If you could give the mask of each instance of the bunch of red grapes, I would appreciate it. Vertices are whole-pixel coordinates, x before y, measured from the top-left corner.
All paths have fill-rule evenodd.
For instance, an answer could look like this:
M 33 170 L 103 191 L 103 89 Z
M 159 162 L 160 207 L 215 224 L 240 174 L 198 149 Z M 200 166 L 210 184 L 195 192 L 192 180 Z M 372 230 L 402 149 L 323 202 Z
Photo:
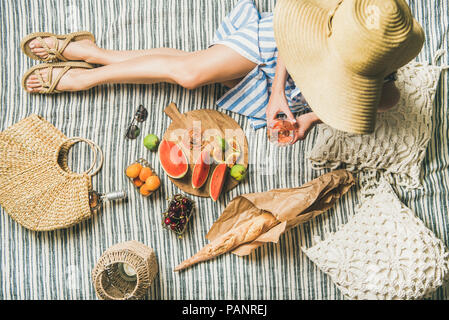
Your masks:
M 163 226 L 173 231 L 180 236 L 185 232 L 187 224 L 193 211 L 194 205 L 193 201 L 186 197 L 180 194 L 176 194 L 173 198 L 169 200 L 169 206 L 167 211 L 163 213 Z

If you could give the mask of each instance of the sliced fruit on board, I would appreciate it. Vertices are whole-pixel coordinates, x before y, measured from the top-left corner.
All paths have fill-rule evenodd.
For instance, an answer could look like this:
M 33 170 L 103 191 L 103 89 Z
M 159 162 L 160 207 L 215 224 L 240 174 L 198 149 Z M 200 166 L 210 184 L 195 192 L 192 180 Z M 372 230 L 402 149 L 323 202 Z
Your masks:
M 184 153 L 180 147 L 176 143 L 164 139 L 159 145 L 159 151 L 158 149 L 159 159 L 162 167 L 168 176 L 177 179 L 183 178 L 186 174 L 189 168 L 187 159 Z
M 210 184 L 209 189 L 210 196 L 215 202 L 218 199 L 222 191 L 225 180 L 226 180 L 228 168 L 225 162 L 217 165 L 212 173 L 210 180 Z
M 183 139 L 183 142 L 188 144 L 190 150 L 198 149 L 204 146 L 204 142 L 202 138 L 203 134 L 202 130 L 201 130 L 197 128 L 190 128 L 186 133 Z
M 227 140 L 227 143 L 230 148 L 234 151 L 233 152 L 241 153 L 241 148 L 239 142 L 238 144 L 238 139 L 236 137 L 232 137 L 232 138 Z
M 215 136 L 215 140 L 214 140 L 217 145 L 218 145 L 223 152 L 226 151 L 227 145 L 227 143 L 225 139 L 220 136 L 216 135 L 218 136 Z
M 210 154 L 209 150 L 203 150 L 198 158 L 198 159 L 195 164 L 192 175 L 192 187 L 195 189 L 201 188 L 207 180 L 207 179 L 209 175 L 211 159 L 210 158 Z
M 221 148 L 215 145 L 212 149 L 212 153 L 211 151 L 212 156 L 216 163 L 223 163 L 224 153 Z

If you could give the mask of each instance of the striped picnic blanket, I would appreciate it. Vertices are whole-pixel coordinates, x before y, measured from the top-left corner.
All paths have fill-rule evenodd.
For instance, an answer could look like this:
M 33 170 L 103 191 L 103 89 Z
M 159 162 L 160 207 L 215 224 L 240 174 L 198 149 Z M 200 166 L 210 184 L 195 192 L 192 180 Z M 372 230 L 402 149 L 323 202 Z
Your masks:
M 216 28 L 236 4 L 237 0 L 131 0 L 127 1 L 117 0 L 1 0 L 0 5 L 1 25 L 0 42 L 1 58 L 0 131 L 33 113 L 42 115 L 68 136 L 81 136 L 97 142 L 103 149 L 106 159 L 103 169 L 93 180 L 94 188 L 99 191 L 128 190 L 130 198 L 127 203 L 108 204 L 100 214 L 72 228 L 51 232 L 38 233 L 23 229 L 0 208 L 0 299 L 96 299 L 91 280 L 91 272 L 97 260 L 108 247 L 127 240 L 139 240 L 155 249 L 159 265 L 159 273 L 148 293 L 148 299 L 343 299 L 342 294 L 327 276 L 320 271 L 298 248 L 312 244 L 313 237 L 322 235 L 327 231 L 334 231 L 354 213 L 357 196 L 355 188 L 333 209 L 312 221 L 291 230 L 282 236 L 278 244 L 267 244 L 243 259 L 230 253 L 193 267 L 179 274 L 172 271 L 179 262 L 192 255 L 207 243 L 205 235 L 230 200 L 239 194 L 298 186 L 326 172 L 313 170 L 304 155 L 313 147 L 317 130 L 312 131 L 308 139 L 287 148 L 276 148 L 267 142 L 265 130 L 253 131 L 246 117 L 225 111 L 239 123 L 247 135 L 250 147 L 250 170 L 248 179 L 215 203 L 209 199 L 195 198 L 198 208 L 183 239 L 177 239 L 175 235 L 161 227 L 161 213 L 166 207 L 166 198 L 179 191 L 164 174 L 154 154 L 146 150 L 140 140 L 128 141 L 124 139 L 126 127 L 139 104 L 144 104 L 150 111 L 148 120 L 141 125 L 143 134 L 155 133 L 161 136 L 171 122 L 162 110 L 173 100 L 183 112 L 199 108 L 217 109 L 215 103 L 226 91 L 218 84 L 191 91 L 167 84 L 149 86 L 137 85 L 111 85 L 95 88 L 87 92 L 49 96 L 28 95 L 21 88 L 21 75 L 35 63 L 21 53 L 19 45 L 22 37 L 34 31 L 48 31 L 59 33 L 88 30 L 94 33 L 100 46 L 112 49 L 141 49 L 166 46 L 187 50 L 205 49 L 211 42 Z M 423 167 L 423 190 L 408 191 L 396 189 L 398 196 L 445 244 L 449 246 L 449 171 L 448 72 L 442 74 L 436 97 L 433 134 Z M 449 23 L 447 0 L 410 0 L 411 9 L 425 29 L 426 43 L 417 60 L 428 62 L 439 47 L 449 50 L 447 39 L 443 35 Z M 162 178 L 162 190 L 147 200 L 137 194 L 122 173 L 125 167 L 139 157 L 147 158 Z M 88 166 L 91 157 L 87 149 L 78 145 L 71 154 L 71 167 L 79 172 Z M 270 12 L 274 6 L 275 0 L 257 0 L 259 12 Z M 433 299 L 447 299 L 449 295 L 448 283 L 433 295 Z M 440 61 L 445 64 L 449 62 L 447 54 Z

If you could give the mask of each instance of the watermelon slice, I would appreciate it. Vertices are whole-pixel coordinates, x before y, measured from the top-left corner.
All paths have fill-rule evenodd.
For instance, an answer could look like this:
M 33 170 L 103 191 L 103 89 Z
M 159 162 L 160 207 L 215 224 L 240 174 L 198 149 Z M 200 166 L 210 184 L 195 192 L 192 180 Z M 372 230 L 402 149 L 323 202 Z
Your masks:
M 207 180 L 209 174 L 210 168 L 211 159 L 210 158 L 210 154 L 209 150 L 205 150 L 203 151 L 202 151 L 196 163 L 195 164 L 192 175 L 192 187 L 195 189 L 201 188 Z
M 164 139 L 160 144 L 158 152 L 161 165 L 163 169 L 169 177 L 176 179 L 180 179 L 184 177 L 188 170 L 188 161 L 181 148 L 175 143 Z
M 218 199 L 222 191 L 225 180 L 226 180 L 227 172 L 228 167 L 227 167 L 226 163 L 222 163 L 217 165 L 212 174 L 210 181 L 210 185 L 209 190 L 210 196 L 215 202 Z

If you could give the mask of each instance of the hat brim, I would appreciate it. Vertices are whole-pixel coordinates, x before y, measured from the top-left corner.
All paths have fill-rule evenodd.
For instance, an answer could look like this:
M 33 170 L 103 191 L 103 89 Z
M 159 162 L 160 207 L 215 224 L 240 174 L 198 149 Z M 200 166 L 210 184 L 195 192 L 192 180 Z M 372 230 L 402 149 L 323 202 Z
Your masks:
M 323 122 L 339 130 L 357 134 L 366 134 L 374 132 L 377 111 L 383 87 L 383 77 L 379 75 L 371 76 L 358 73 L 354 71 L 342 62 L 336 51 L 332 47 L 332 42 L 327 42 L 327 26 L 330 9 L 339 1 L 295 0 L 279 0 L 275 8 L 274 23 L 275 37 L 280 56 L 286 66 L 289 73 L 301 91 L 311 108 Z
M 340 63 L 335 63 L 335 59 L 327 59 L 314 66 L 307 64 L 303 66 L 295 64 L 290 67 L 287 67 L 295 82 L 299 87 L 304 97 L 311 108 L 323 122 L 330 125 L 336 129 L 347 132 L 361 134 L 365 134 L 373 132 L 375 125 L 377 110 L 382 91 L 383 83 L 383 78 L 372 78 L 354 73 L 349 70 Z

